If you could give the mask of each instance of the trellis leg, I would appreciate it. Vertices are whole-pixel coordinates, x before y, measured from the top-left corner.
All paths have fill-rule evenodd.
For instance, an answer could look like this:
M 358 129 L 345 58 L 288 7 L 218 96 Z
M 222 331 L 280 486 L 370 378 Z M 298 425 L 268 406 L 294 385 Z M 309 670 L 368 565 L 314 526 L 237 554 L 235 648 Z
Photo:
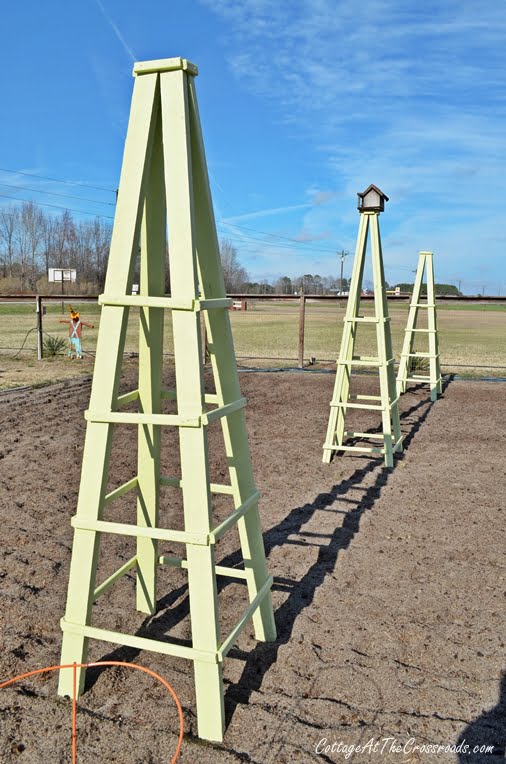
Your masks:
M 131 285 L 140 225 L 145 170 L 150 160 L 154 124 L 156 76 L 152 75 L 135 84 L 117 205 L 117 218 L 122 224 L 114 226 L 111 244 L 109 265 L 105 290 L 109 293 L 125 293 Z M 63 634 L 61 664 L 86 662 L 88 639 L 79 634 L 66 632 L 65 622 L 82 627 L 90 623 L 98 555 L 99 535 L 96 531 L 75 529 L 65 617 L 62 621 Z M 90 404 L 90 411 L 111 410 L 117 397 L 128 316 L 128 309 L 103 306 L 102 310 Z M 107 481 L 111 442 L 111 426 L 105 423 L 89 422 L 87 426 L 78 504 L 75 521 L 101 519 Z M 72 695 L 72 672 L 61 670 L 59 679 L 58 694 Z M 77 668 L 78 695 L 84 690 L 85 670 Z
M 425 267 L 425 262 L 424 258 L 420 257 L 418 262 L 413 291 L 409 309 L 408 318 L 404 337 L 397 378 L 397 389 L 399 394 L 406 392 L 407 382 L 407 377 L 410 376 L 412 354 L 414 345 L 414 333 L 413 331 L 416 326 L 418 314 L 418 304 L 420 303 L 422 279 Z
M 141 236 L 140 294 L 146 296 L 164 296 L 165 285 L 166 211 L 161 128 L 161 118 L 156 129 L 149 179 L 146 192 Z M 163 308 L 140 307 L 139 343 L 139 413 L 161 413 L 164 312 Z M 138 478 L 137 523 L 139 527 L 157 527 L 159 511 L 160 460 L 161 430 L 159 425 L 145 424 L 138 427 Z M 137 610 L 151 614 L 155 612 L 158 557 L 158 542 L 154 539 L 137 537 Z
M 385 289 L 381 244 L 377 214 L 371 213 L 371 243 L 374 284 L 374 292 L 378 353 L 383 435 L 385 453 L 384 458 L 386 467 L 394 467 L 393 455 L 395 446 L 401 448 L 401 438 L 400 423 L 393 367 L 393 358 L 390 325 Z M 392 440 L 392 426 L 394 431 L 394 444 Z
M 161 75 L 161 87 L 163 127 L 167 205 L 169 223 L 169 251 L 173 256 L 169 257 L 172 297 L 198 297 L 191 157 L 188 111 L 188 74 L 181 70 Z M 187 544 L 188 581 L 193 648 L 217 654 L 220 639 L 214 552 L 214 545 Z M 185 531 L 207 533 L 211 532 L 211 504 L 209 486 L 206 428 L 201 427 L 180 427 L 181 478 L 184 508 Z M 204 403 L 204 389 L 201 360 L 201 341 L 199 313 L 195 311 L 175 311 L 173 313 L 173 328 L 178 412 L 180 416 L 201 417 Z M 217 741 L 222 739 L 224 727 L 224 705 L 222 675 L 222 664 L 195 659 L 194 666 L 199 737 Z
M 437 326 L 435 300 L 433 258 L 433 253 L 423 253 L 426 255 L 427 271 L 427 291 L 428 313 L 429 345 L 430 391 L 431 400 L 435 401 L 442 390 L 441 385 L 441 378 L 439 354 L 439 345 L 437 333 Z
M 360 296 L 366 252 L 369 217 L 361 214 L 355 255 L 341 343 L 341 348 L 337 364 L 337 370 L 325 443 L 323 449 L 323 463 L 330 463 L 334 455 L 334 449 L 327 447 L 335 444 L 342 445 L 344 437 L 346 407 L 338 404 L 347 404 L 349 391 L 351 371 L 351 364 L 344 363 L 346 359 L 351 359 L 353 355 L 356 335 L 356 324 L 353 320 L 358 317 L 360 306 Z
M 220 260 L 218 243 L 194 83 L 190 80 L 189 87 L 193 182 L 196 217 L 196 243 L 200 285 L 204 299 L 221 298 L 226 295 Z M 219 405 L 226 405 L 238 400 L 241 395 L 228 310 L 212 310 L 205 313 L 209 347 Z M 243 409 L 239 410 L 221 419 L 235 507 L 237 508 L 255 492 L 255 486 Z M 237 522 L 250 602 L 254 599 L 268 578 L 258 507 L 256 504 Z M 271 593 L 267 593 L 252 619 L 256 638 L 263 641 L 275 641 L 276 635 Z

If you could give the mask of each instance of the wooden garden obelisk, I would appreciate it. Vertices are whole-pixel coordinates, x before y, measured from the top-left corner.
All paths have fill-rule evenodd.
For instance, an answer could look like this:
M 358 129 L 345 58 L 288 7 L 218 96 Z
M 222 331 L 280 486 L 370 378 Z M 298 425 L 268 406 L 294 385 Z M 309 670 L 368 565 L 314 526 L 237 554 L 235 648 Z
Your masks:
M 66 612 L 62 620 L 63 638 L 61 664 L 86 662 L 88 641 L 95 639 L 190 659 L 194 666 L 199 737 L 217 741 L 222 739 L 224 727 L 222 661 L 246 623 L 252 617 L 256 639 L 270 641 L 276 638 L 271 597 L 272 578 L 268 576 L 244 416 L 245 399 L 241 397 L 221 265 L 195 90 L 196 67 L 182 58 L 137 63 L 134 68 L 135 81 L 104 294 L 100 298 L 102 310 L 86 435 L 77 512 L 71 523 L 75 529 Z M 153 614 L 156 604 L 156 572 L 161 563 L 187 569 L 192 637 L 191 645 L 153 639 L 92 626 L 93 602 L 129 570 L 137 570 L 137 610 Z M 138 462 L 136 474 L 119 488 L 107 494 L 112 428 L 127 426 L 137 428 Z M 216 575 L 246 582 L 249 605 L 225 640 L 220 635 Z M 138 389 L 118 395 L 129 308 L 140 308 Z M 106 548 L 110 533 L 135 537 L 137 553 L 97 586 L 96 580 L 99 545 Z M 215 420 L 221 421 L 230 479 L 226 484 L 211 483 L 208 462 L 208 425 Z M 161 527 L 159 515 L 159 489 L 162 484 L 182 489 L 184 531 Z M 160 473 L 160 431 L 165 425 L 179 428 L 181 474 L 168 476 Z M 164 311 L 168 309 L 172 315 L 177 390 L 162 389 Z M 232 568 L 216 564 L 216 541 L 237 524 L 244 567 Z M 137 523 L 107 521 L 107 506 L 129 491 L 137 492 Z M 200 315 L 204 313 L 216 393 L 204 394 Z M 230 514 L 217 525 L 212 520 L 211 494 L 230 496 Z M 164 540 L 184 544 L 185 557 L 160 556 L 158 544 Z M 130 295 L 139 244 L 141 249 L 141 294 Z M 59 694 L 72 694 L 71 671 L 60 671 Z M 163 413 L 163 400 L 177 400 L 177 413 Z M 171 295 L 165 294 L 166 268 L 170 271 Z M 137 412 L 124 412 L 123 405 L 136 402 Z M 79 693 L 83 688 L 85 670 L 78 670 Z
M 364 192 L 358 194 L 360 218 L 359 229 L 343 332 L 333 395 L 330 405 L 330 413 L 326 438 L 323 448 L 323 463 L 330 463 L 335 453 L 347 451 L 363 453 L 383 454 L 386 466 L 392 467 L 394 453 L 402 450 L 402 440 L 393 363 L 393 356 L 378 218 L 388 198 L 380 189 L 371 184 Z M 355 408 L 381 412 L 382 433 L 353 432 L 345 430 L 346 410 Z M 361 367 L 372 367 L 378 370 L 380 386 L 380 395 L 349 395 L 352 366 Z M 360 316 L 360 305 L 367 241 L 369 229 L 371 236 L 371 250 L 374 284 L 374 316 Z M 353 355 L 359 325 L 368 323 L 376 326 L 377 355 L 370 357 Z M 361 445 L 346 445 L 346 438 L 352 438 L 357 441 L 375 439 L 383 441 L 381 447 Z
M 435 401 L 442 392 L 442 384 L 440 364 L 439 341 L 435 297 L 433 252 L 420 252 L 403 344 L 397 379 L 397 387 L 399 394 L 405 393 L 408 382 L 429 383 L 431 400 Z M 420 333 L 428 336 L 428 351 L 415 351 L 415 335 Z M 428 365 L 428 375 L 413 367 L 415 359 L 427 359 Z M 420 309 L 427 310 L 427 327 L 421 327 L 417 326 Z M 422 286 L 424 271 L 426 275 L 426 300 L 422 300 Z

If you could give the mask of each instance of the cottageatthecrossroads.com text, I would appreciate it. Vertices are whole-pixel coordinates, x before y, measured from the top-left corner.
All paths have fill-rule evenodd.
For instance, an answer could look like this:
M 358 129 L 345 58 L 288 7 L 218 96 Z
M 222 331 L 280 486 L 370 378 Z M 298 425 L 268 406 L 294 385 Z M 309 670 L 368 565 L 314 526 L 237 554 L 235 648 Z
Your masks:
M 456 754 L 467 755 L 480 753 L 485 754 L 492 754 L 494 750 L 494 745 L 470 745 L 463 740 L 457 744 L 443 744 L 427 743 L 417 744 L 415 738 L 409 738 L 404 744 L 394 737 L 387 737 L 383 738 L 372 738 L 361 744 L 348 744 L 341 741 L 329 742 L 327 738 L 322 738 L 317 744 L 314 751 L 318 754 L 341 754 L 346 760 L 354 754 L 377 754 L 382 755 L 396 753 L 406 755 L 415 753 L 426 754 Z

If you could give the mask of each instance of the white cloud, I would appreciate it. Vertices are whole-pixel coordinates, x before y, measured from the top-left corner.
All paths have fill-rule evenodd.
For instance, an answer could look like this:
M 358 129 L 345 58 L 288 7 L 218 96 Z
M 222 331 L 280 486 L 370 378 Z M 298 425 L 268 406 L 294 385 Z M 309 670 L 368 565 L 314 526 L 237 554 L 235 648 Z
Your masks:
M 506 172 L 506 99 L 504 95 L 504 42 L 506 31 L 506 5 L 449 0 L 422 4 L 413 0 L 311 0 L 289 0 L 281 4 L 258 0 L 201 0 L 224 21 L 223 39 L 231 71 L 245 89 L 268 105 L 272 114 L 322 158 L 327 187 L 336 194 L 334 202 L 316 208 L 314 199 L 295 231 L 336 231 L 336 237 L 352 248 L 358 221 L 354 194 L 373 181 L 391 198 L 383 219 L 386 260 L 400 264 L 424 247 L 443 250 L 450 266 L 459 264 L 471 274 L 474 254 L 482 241 L 487 241 L 486 259 L 499 280 L 504 280 L 504 243 L 489 237 L 497 224 L 493 213 L 502 214 L 501 203 Z M 335 181 L 329 185 L 329 164 Z

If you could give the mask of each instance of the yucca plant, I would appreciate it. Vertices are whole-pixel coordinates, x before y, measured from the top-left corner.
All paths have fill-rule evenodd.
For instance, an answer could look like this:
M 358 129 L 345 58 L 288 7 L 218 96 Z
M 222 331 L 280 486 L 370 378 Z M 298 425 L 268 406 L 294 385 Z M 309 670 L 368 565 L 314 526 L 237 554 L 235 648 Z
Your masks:
M 410 373 L 421 373 L 429 371 L 429 359 L 421 357 L 412 357 L 410 363 Z
M 44 355 L 48 357 L 54 357 L 60 354 L 67 346 L 67 341 L 60 337 L 56 337 L 51 335 L 47 335 L 43 341 L 43 345 Z

